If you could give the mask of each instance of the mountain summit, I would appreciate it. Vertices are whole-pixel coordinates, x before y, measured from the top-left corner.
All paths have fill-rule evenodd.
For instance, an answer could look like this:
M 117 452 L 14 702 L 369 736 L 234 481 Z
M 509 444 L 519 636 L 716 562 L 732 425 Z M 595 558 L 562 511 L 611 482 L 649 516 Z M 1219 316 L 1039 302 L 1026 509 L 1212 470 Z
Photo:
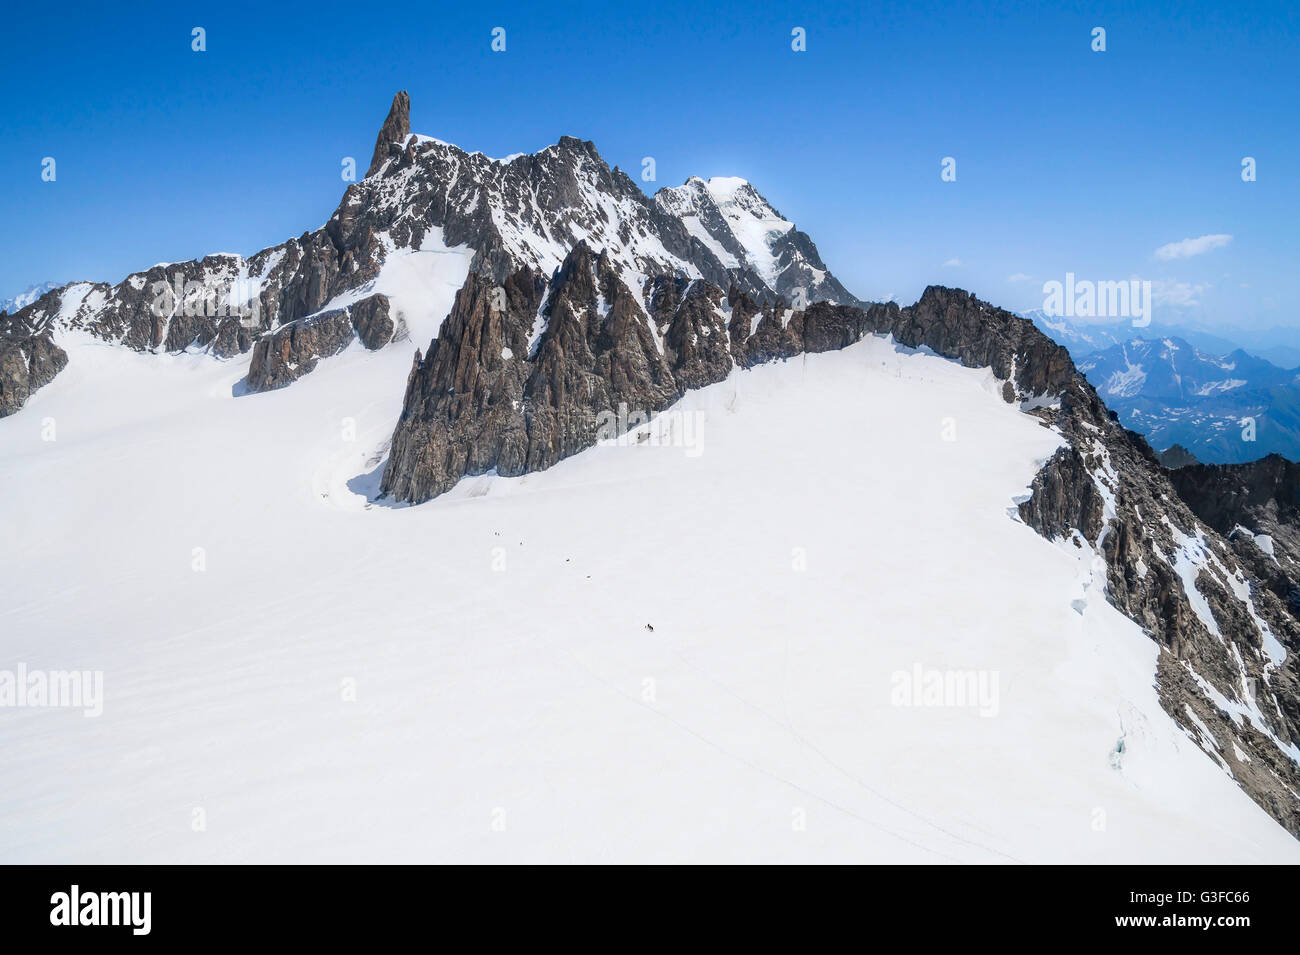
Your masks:
M 812 243 L 743 180 L 697 180 L 649 199 L 624 172 L 605 163 L 592 143 L 567 137 L 535 154 L 494 159 L 409 131 L 409 95 L 397 93 L 378 135 L 368 175 L 347 188 L 337 209 L 323 227 L 249 256 L 217 255 L 136 272 L 117 284 L 79 282 L 46 291 L 9 320 L 10 375 L 0 379 L 0 414 L 14 411 L 49 375 L 36 375 L 17 351 L 57 348 L 51 336 L 62 330 L 78 330 L 144 352 L 206 351 L 219 358 L 254 351 L 250 388 L 280 387 L 355 340 L 372 349 L 406 337 L 423 349 L 436 334 L 447 311 L 432 307 L 427 278 L 448 262 L 498 284 L 524 267 L 550 278 L 580 243 L 600 251 L 643 309 L 651 279 L 706 280 L 723 289 L 734 286 L 757 301 L 858 303 L 826 269 Z M 16 345 L 34 335 L 43 336 L 41 345 Z
M 649 197 L 587 141 L 566 137 L 534 154 L 495 159 L 409 132 L 409 97 L 399 92 L 378 136 L 368 176 L 350 186 L 324 226 L 249 257 L 221 255 L 139 271 L 114 285 L 80 282 L 54 289 L 0 322 L 0 414 L 14 414 L 27 402 L 60 402 L 95 378 L 106 352 L 130 357 L 132 395 L 149 384 L 144 365 L 183 390 L 196 361 L 161 361 L 148 353 L 200 352 L 230 360 L 223 384 L 209 382 L 196 414 L 227 428 L 270 412 L 311 462 L 282 460 L 283 469 L 311 474 L 304 493 L 251 500 L 247 534 L 296 525 L 275 512 L 342 498 L 389 531 L 430 511 L 389 510 L 501 481 L 549 472 L 557 497 L 566 499 L 554 467 L 600 445 L 614 414 L 623 440 L 641 441 L 639 425 L 683 403 L 717 401 L 717 415 L 733 416 L 747 381 L 781 379 L 785 388 L 826 368 L 851 368 L 863 378 L 826 391 L 835 402 L 816 410 L 825 439 L 796 462 L 760 459 L 785 477 L 725 471 L 711 512 L 691 511 L 690 493 L 662 498 L 652 476 L 638 472 L 619 508 L 687 515 L 675 525 L 687 541 L 749 534 L 791 514 L 816 513 L 823 483 L 836 487 L 842 506 L 829 517 L 864 573 L 834 572 L 833 599 L 860 596 L 906 543 L 914 572 L 895 576 L 920 596 L 1007 563 L 1026 568 L 1049 560 L 1071 596 L 1050 610 L 1059 636 L 1119 627 L 1149 654 L 1132 693 L 1156 692 L 1166 715 L 1214 765 L 1295 836 L 1300 833 L 1300 534 L 1291 501 L 1297 478 L 1279 464 L 1227 472 L 1196 466 L 1169 472 L 1140 435 L 1126 429 L 1063 348 L 1028 321 L 963 291 L 931 285 L 913 306 L 860 302 L 829 273 L 812 242 L 743 179 L 692 179 Z M 949 541 L 933 526 L 928 547 L 855 524 L 858 487 L 836 482 L 846 457 L 862 482 L 881 470 L 917 468 L 898 493 L 919 513 L 960 495 L 967 483 L 1006 494 L 972 502 L 1000 545 L 930 578 Z M 441 553 L 443 523 L 406 543 L 394 573 L 415 574 L 400 601 L 402 614 L 426 609 L 427 557 Z M 1107 748 L 1085 758 L 1119 769 L 1135 758 L 1127 754 L 1163 732 L 1127 710 L 1107 713 Z M 948 623 L 975 644 L 1010 626 L 1035 639 L 1040 620 L 1006 622 L 1022 594 L 966 620 L 955 608 Z M 505 561 L 503 532 L 524 521 L 521 506 L 499 527 L 469 526 L 464 550 L 440 555 L 452 575 L 474 547 Z M 977 442 L 992 422 L 1006 431 L 990 460 L 970 454 L 940 482 L 920 467 L 952 467 L 934 443 Z M 1064 657 L 1048 661 L 1053 679 L 1107 681 L 1088 647 L 1056 645 Z M 750 418 L 738 441 L 759 446 L 809 426 L 760 403 L 784 431 Z M 609 575 L 619 593 L 653 589 L 663 571 L 651 547 L 628 576 Z M 514 548 L 525 582 L 534 598 L 556 593 L 555 579 Z M 907 428 L 886 428 L 893 402 L 923 400 L 928 411 Z M 346 555 L 327 592 L 362 600 Z M 864 398 L 866 383 L 906 369 L 918 379 Z M 798 589 L 769 574 L 751 600 Z M 1106 390 L 1123 389 L 1130 362 L 1105 374 Z M 345 449 L 317 432 L 342 417 Z M 358 409 L 348 375 L 374 389 Z M 998 453 L 1024 459 L 1026 471 L 1002 471 Z M 1227 389 L 1230 369 L 1218 368 L 1204 386 Z M 603 534 L 618 533 L 625 515 L 610 512 Z M 367 414 L 376 421 L 360 440 L 353 426 Z M 926 381 L 943 390 L 941 404 L 924 398 Z M 1141 758 L 1128 789 L 1150 776 Z M 494 585 L 493 598 L 507 604 L 515 591 Z M 536 605 L 520 626 L 543 626 Z M 367 541 L 367 560 L 392 558 Z M 593 523 L 592 514 L 574 511 L 564 521 Z M 85 375 L 55 377 L 85 361 Z M 713 589 L 736 589 L 725 575 Z
M 410 123 L 409 119 L 410 101 L 408 93 L 404 90 L 396 94 L 388 115 L 378 134 L 367 176 L 373 174 L 387 158 L 394 147 L 400 149 L 410 135 Z

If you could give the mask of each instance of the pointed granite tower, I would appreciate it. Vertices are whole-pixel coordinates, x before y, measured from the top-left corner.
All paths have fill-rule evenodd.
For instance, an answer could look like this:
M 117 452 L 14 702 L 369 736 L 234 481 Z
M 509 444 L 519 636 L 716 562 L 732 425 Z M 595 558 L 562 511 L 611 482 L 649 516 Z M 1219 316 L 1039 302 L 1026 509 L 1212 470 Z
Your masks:
M 403 89 L 394 98 L 389 113 L 378 134 L 371 163 L 366 175 L 372 175 L 389 156 L 391 145 L 395 143 L 399 145 L 403 143 L 410 133 L 409 117 L 410 103 L 408 92 Z

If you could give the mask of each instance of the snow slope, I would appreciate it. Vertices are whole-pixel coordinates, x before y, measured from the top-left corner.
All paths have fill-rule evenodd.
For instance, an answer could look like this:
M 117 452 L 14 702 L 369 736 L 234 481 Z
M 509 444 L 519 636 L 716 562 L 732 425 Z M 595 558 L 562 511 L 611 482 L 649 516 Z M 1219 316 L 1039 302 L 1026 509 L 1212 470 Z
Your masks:
M 662 209 L 680 218 L 690 233 L 698 238 L 729 268 L 738 267 L 742 261 L 732 250 L 743 252 L 743 265 L 749 266 L 770 289 L 778 288 L 781 269 L 772 244 L 795 226 L 779 215 L 746 180 L 736 177 L 713 177 L 706 181 L 692 176 L 681 187 L 666 187 L 656 192 L 656 201 Z
M 1156 647 L 1099 596 L 1076 549 L 1047 542 L 1008 514 L 1058 437 L 1000 400 L 989 375 L 871 338 L 845 350 L 752 369 L 690 395 L 669 413 L 699 444 L 602 446 L 523 479 L 473 478 L 419 508 L 390 508 L 366 500 L 399 409 L 409 349 L 349 350 L 280 392 L 240 395 L 247 359 L 147 355 L 67 335 L 69 369 L 1 425 L 0 668 L 101 668 L 106 698 L 102 717 L 55 709 L 0 709 L 0 861 L 531 861 L 1300 862 L 1300 845 L 1267 816 L 1161 711 L 1152 686 Z M 895 705 L 898 677 L 916 668 L 997 674 L 994 707 Z

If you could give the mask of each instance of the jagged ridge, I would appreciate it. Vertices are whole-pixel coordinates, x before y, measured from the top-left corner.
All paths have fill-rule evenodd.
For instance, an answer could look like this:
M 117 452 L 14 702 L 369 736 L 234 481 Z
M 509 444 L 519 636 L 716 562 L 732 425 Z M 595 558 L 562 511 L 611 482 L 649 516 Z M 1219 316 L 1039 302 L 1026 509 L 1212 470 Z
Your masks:
M 408 95 L 399 92 L 378 135 L 367 178 L 349 186 L 324 227 L 250 256 L 215 255 L 188 262 L 158 265 L 116 283 L 75 283 L 50 291 L 12 317 L 0 316 L 0 325 L 51 325 L 55 333 L 76 329 L 142 351 L 206 350 L 218 358 L 246 353 L 279 328 L 348 307 L 375 291 L 374 283 L 396 252 L 463 247 L 471 254 L 470 270 L 499 284 L 523 267 L 550 276 L 581 241 L 605 251 L 624 284 L 640 297 L 650 277 L 703 278 L 722 286 L 736 285 L 760 302 L 797 291 L 808 301 L 857 302 L 824 267 L 811 241 L 778 215 L 748 183 L 742 190 L 747 244 L 731 236 L 725 265 L 707 244 L 661 201 L 648 199 L 632 179 L 604 162 L 592 143 L 567 137 L 535 154 L 497 160 L 410 132 Z M 307 369 L 339 347 L 336 335 L 304 334 L 301 327 L 258 352 L 248 383 L 287 382 L 265 363 L 268 355 L 282 354 L 286 363 Z M 728 236 L 726 222 L 712 222 L 710 234 Z M 210 303 L 194 315 L 185 301 Z M 182 289 L 182 294 L 160 298 L 163 287 Z M 401 335 L 400 303 L 394 316 L 395 334 Z M 366 348 L 388 344 L 370 337 Z

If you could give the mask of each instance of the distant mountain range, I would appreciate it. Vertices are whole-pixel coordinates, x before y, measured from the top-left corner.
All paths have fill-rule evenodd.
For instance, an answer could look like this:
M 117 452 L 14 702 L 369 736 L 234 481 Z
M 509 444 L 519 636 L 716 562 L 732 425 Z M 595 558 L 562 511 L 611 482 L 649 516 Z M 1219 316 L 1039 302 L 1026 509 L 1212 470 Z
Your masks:
M 1137 329 L 1128 323 L 1104 324 L 1075 323 L 1034 311 L 1024 316 L 1069 351 L 1081 370 L 1126 426 L 1145 435 L 1153 448 L 1163 451 L 1177 445 L 1203 463 L 1243 463 L 1275 452 L 1292 461 L 1300 460 L 1300 370 L 1283 368 L 1215 336 L 1155 325 Z
M 1143 327 L 1134 326 L 1129 319 L 1112 322 L 1078 322 L 1066 317 L 1046 315 L 1041 308 L 1021 312 L 1054 340 L 1068 348 L 1076 360 L 1094 352 L 1136 339 L 1156 340 L 1179 338 L 1212 355 L 1226 355 L 1239 349 L 1284 369 L 1300 368 L 1300 330 L 1276 328 L 1261 331 L 1244 329 L 1233 333 L 1231 338 L 1209 331 L 1182 325 L 1155 322 Z
M 0 312 L 15 313 L 19 310 L 33 303 L 44 294 L 59 287 L 58 283 L 47 282 L 30 286 L 23 292 L 18 295 L 4 299 L 0 299 Z

